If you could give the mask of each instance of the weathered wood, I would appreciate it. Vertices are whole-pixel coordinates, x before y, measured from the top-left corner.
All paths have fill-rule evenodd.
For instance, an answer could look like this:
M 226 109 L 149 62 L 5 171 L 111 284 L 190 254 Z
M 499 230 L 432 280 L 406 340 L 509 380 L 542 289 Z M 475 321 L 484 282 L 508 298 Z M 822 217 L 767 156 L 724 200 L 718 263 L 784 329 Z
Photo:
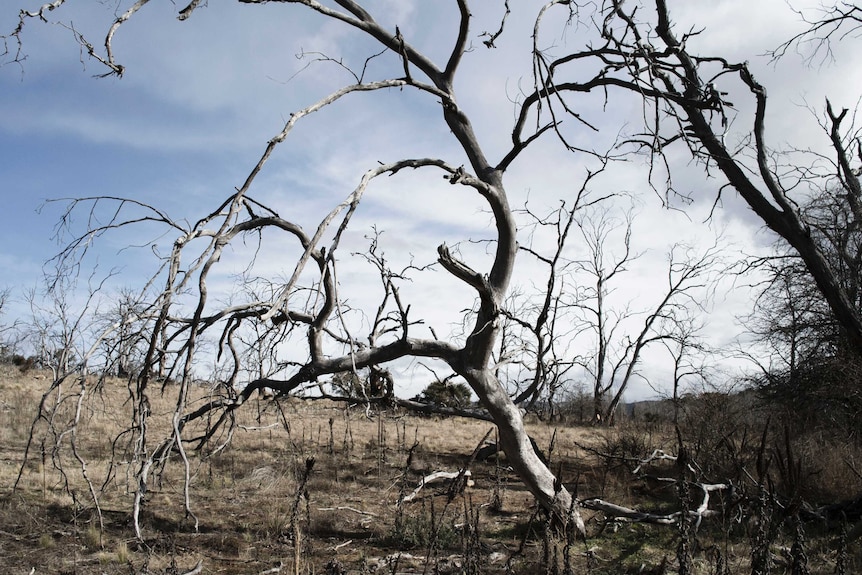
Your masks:
M 598 498 L 594 498 L 581 501 L 581 507 L 602 512 L 609 516 L 626 521 L 667 525 L 677 524 L 682 516 L 682 512 L 678 511 L 664 515 L 640 511 L 608 502 Z M 703 497 L 699 506 L 695 509 L 688 512 L 688 516 L 694 518 L 699 523 L 702 518 L 716 515 L 717 511 L 708 509 L 709 499 L 709 494 L 714 491 L 721 491 L 731 488 L 726 484 L 707 484 L 696 483 L 691 484 L 702 491 Z
M 460 475 L 467 477 L 471 477 L 471 471 L 467 470 L 462 472 L 450 472 L 440 471 L 432 473 L 422 478 L 419 485 L 411 493 L 404 496 L 399 503 L 411 501 L 418 495 L 422 488 L 428 485 L 441 482 L 443 480 L 452 480 L 456 478 Z M 469 487 L 475 483 L 471 480 L 468 480 L 466 484 Z

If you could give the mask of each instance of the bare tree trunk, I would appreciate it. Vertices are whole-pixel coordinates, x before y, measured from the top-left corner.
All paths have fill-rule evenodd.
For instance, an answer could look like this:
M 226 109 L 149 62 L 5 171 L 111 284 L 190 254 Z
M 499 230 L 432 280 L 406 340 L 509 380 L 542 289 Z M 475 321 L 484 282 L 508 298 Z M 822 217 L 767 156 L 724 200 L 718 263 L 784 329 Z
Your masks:
M 585 527 L 577 506 L 570 494 L 537 455 L 524 426 L 520 411 L 489 369 L 467 371 L 462 373 L 476 392 L 482 403 L 490 413 L 499 430 L 499 443 L 506 455 L 508 463 L 543 507 L 551 512 L 559 524 L 577 529 L 580 536 L 585 536 Z

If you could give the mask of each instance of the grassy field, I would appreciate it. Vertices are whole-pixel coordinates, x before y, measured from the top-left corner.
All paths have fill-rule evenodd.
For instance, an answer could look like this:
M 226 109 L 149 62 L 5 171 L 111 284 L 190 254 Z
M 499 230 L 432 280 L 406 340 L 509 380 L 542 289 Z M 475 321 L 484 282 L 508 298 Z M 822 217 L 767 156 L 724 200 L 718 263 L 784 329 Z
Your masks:
M 49 375 L 6 370 L 0 380 L 0 573 L 137 574 L 182 574 L 200 566 L 200 573 L 250 574 L 279 573 L 640 573 L 677 572 L 678 528 L 614 522 L 584 509 L 589 540 L 572 542 L 551 528 L 504 461 L 473 462 L 465 489 L 449 490 L 451 482 L 426 486 L 409 502 L 399 502 L 430 473 L 463 469 L 482 438 L 495 432 L 488 422 L 415 416 L 398 412 L 370 413 L 360 406 L 296 399 L 273 401 L 255 400 L 241 410 L 233 441 L 216 455 L 190 458 L 190 515 L 184 510 L 184 467 L 178 455 L 151 482 L 141 516 L 143 542 L 135 538 L 132 520 L 135 469 L 126 462 L 130 406 L 123 382 L 111 382 L 84 402 L 76 432 L 53 433 L 44 421 L 37 421 L 27 463 L 22 467 L 23 456 L 41 397 L 50 384 Z M 625 446 L 632 451 L 674 447 L 672 436 L 657 425 L 604 430 L 586 427 L 554 427 L 532 421 L 529 432 L 549 455 L 552 467 L 581 498 L 596 497 L 650 511 L 671 510 L 678 502 L 673 490 L 654 490 L 636 479 L 622 462 L 596 456 Z M 718 573 L 723 563 L 731 574 L 750 572 L 750 528 L 727 513 L 700 527 L 691 550 L 694 573 Z M 834 533 L 812 536 L 816 528 L 808 527 L 808 562 L 811 573 L 833 573 L 838 559 Z M 153 393 L 152 432 L 166 434 L 173 401 Z M 56 393 L 48 397 L 58 421 L 74 413 L 74 383 L 67 383 L 68 398 L 56 406 Z M 792 542 L 782 540 L 774 547 L 774 573 L 779 573 Z M 859 552 L 851 547 L 848 565 L 860 567 Z M 98 499 L 102 517 L 96 511 L 84 468 Z M 204 398 L 206 390 L 200 387 L 193 392 Z

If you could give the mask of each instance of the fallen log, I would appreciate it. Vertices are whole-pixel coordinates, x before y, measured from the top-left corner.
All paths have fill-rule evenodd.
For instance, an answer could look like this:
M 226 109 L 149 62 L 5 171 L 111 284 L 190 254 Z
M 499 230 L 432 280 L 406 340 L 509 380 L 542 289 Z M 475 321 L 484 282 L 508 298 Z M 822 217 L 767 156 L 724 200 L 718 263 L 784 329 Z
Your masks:
M 597 498 L 580 501 L 581 507 L 602 512 L 606 515 L 623 521 L 668 525 L 677 524 L 682 516 L 682 511 L 665 514 L 659 514 L 640 511 L 608 502 Z M 719 512 L 708 509 L 709 499 L 709 494 L 714 491 L 719 491 L 730 489 L 730 484 L 708 484 L 694 483 L 693 486 L 701 490 L 703 494 L 703 498 L 697 508 L 688 511 L 688 516 L 696 520 L 695 528 L 697 528 L 702 518 L 712 516 Z

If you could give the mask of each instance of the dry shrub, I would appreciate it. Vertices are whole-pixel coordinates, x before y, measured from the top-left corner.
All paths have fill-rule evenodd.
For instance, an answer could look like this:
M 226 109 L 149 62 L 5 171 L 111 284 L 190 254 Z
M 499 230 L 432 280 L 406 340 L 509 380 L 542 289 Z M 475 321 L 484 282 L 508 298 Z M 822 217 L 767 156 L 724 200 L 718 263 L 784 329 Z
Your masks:
M 449 549 L 454 548 L 460 544 L 461 538 L 460 530 L 455 527 L 455 522 L 444 503 L 435 503 L 434 498 L 424 499 L 416 506 L 408 506 L 399 520 L 395 522 L 390 533 L 391 544 L 401 549 Z
M 730 479 L 738 482 L 745 481 L 743 468 L 753 472 L 753 464 L 759 444 L 765 418 L 759 410 L 754 394 L 748 391 L 738 392 L 706 392 L 688 396 L 681 401 L 679 423 L 681 436 L 691 456 L 705 477 L 713 481 Z
M 590 481 L 581 491 L 580 496 L 585 497 L 596 496 L 623 504 L 637 504 L 637 498 L 633 492 L 636 487 L 640 490 L 641 485 L 633 472 L 640 462 L 646 459 L 657 449 L 672 451 L 676 441 L 666 428 L 660 429 L 652 423 L 646 424 L 640 421 L 629 420 L 610 428 L 602 428 L 597 431 L 598 435 L 593 442 L 589 444 L 591 452 L 586 460 L 588 468 L 583 475 Z M 652 471 L 660 474 L 664 464 L 659 463 L 652 467 Z
M 801 495 L 807 500 L 813 503 L 835 503 L 862 495 L 862 465 L 862 446 L 854 443 L 839 442 L 825 437 L 816 432 L 795 438 L 793 445 L 795 456 L 802 466 L 802 476 Z

